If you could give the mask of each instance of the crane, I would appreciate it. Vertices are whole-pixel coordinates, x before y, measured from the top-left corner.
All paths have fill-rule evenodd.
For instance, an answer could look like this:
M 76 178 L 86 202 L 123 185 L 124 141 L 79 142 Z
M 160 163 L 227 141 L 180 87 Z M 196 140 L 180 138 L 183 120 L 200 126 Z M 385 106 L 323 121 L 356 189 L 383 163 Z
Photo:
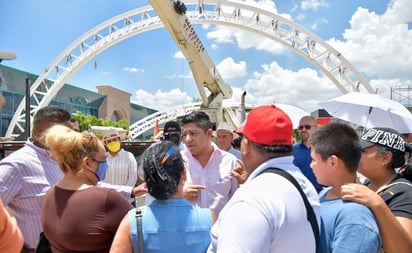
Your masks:
M 179 0 L 149 0 L 150 4 L 156 12 L 166 28 L 186 59 L 189 65 L 202 101 L 201 109 L 210 112 L 209 115 L 215 115 L 215 123 L 224 121 L 222 105 L 222 100 L 231 98 L 233 92 L 231 87 L 223 81 L 223 78 L 214 64 L 185 13 L 186 13 L 186 6 Z M 206 89 L 211 93 L 207 95 L 205 90 Z M 229 120 L 232 124 L 236 120 Z M 229 114 L 229 118 L 234 116 Z

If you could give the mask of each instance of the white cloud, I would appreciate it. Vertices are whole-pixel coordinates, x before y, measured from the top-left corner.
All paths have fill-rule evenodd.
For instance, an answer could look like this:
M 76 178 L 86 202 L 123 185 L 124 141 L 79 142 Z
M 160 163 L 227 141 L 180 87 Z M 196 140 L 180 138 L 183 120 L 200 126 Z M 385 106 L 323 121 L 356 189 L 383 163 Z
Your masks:
M 296 17 L 297 22 L 298 21 L 301 21 L 305 19 L 306 17 L 307 16 L 303 13 L 299 13 Z
M 256 104 L 264 104 L 276 102 L 279 103 L 293 103 L 298 104 L 309 111 L 311 111 L 318 107 L 319 102 L 339 95 L 339 92 L 329 79 L 323 76 L 319 76 L 318 72 L 312 69 L 305 68 L 295 72 L 281 68 L 276 62 L 273 62 L 269 65 L 262 65 L 263 72 L 255 72 L 253 78 L 248 80 L 244 89 L 248 91 L 247 103 Z M 249 96 L 249 94 L 253 94 L 253 96 Z
M 310 10 L 308 9 L 316 10 L 320 8 L 321 7 L 328 7 L 328 3 L 326 1 L 322 0 L 305 0 L 301 2 L 301 8 L 304 10 Z
M 241 98 L 242 94 L 246 91 L 242 88 L 236 87 L 232 87 L 232 98 L 223 100 L 223 103 L 228 105 L 231 104 L 235 104 L 240 105 L 241 101 Z M 248 105 L 252 105 L 251 100 L 247 102 L 244 102 L 248 104 Z M 247 93 L 245 98 L 250 98 L 247 96 L 249 96 Z M 250 94 L 250 96 L 254 97 L 253 96 L 253 94 Z
M 122 69 L 124 70 L 122 71 L 134 73 L 141 72 L 143 73 L 144 71 L 144 69 L 141 69 L 133 67 L 126 67 Z
M 214 40 L 215 43 L 213 44 L 234 44 L 234 40 L 232 32 L 234 29 L 230 29 L 221 27 L 217 27 L 216 29 L 212 31 L 207 33 L 207 38 L 213 40 Z
M 253 6 L 265 9 L 265 10 L 277 13 L 277 10 L 275 1 L 271 0 L 234 0 L 234 2 L 240 2 L 247 5 L 252 6 Z
M 398 0 L 394 1 L 391 1 L 389 6 L 385 14 L 386 18 L 390 19 L 394 19 L 401 23 L 407 23 L 412 21 L 412 8 L 410 8 L 410 1 L 408 0 Z
M 412 86 L 412 81 L 411 79 L 407 80 L 401 80 L 397 78 L 393 78 L 395 79 L 374 79 L 370 80 L 370 85 L 375 88 L 378 94 L 379 94 L 385 97 L 390 98 L 391 97 L 391 88 L 397 88 L 401 86 L 403 87 Z M 399 98 L 402 98 L 398 96 L 400 95 L 395 92 L 392 95 L 394 95 L 393 99 L 397 101 L 398 101 Z M 407 96 L 406 98 L 404 93 L 403 95 L 403 99 L 407 99 Z
M 405 22 L 410 22 L 412 19 L 412 12 L 411 8 L 406 7 L 408 0 L 397 0 L 391 5 L 383 15 L 378 15 L 363 8 L 359 7 L 350 20 L 351 27 L 343 32 L 344 41 L 332 39 L 328 42 L 337 49 L 360 71 L 373 78 L 408 80 L 412 80 L 412 73 L 411 69 L 412 63 L 412 50 L 409 48 L 412 43 L 412 31 Z
M 229 27 L 219 26 L 212 31 L 207 33 L 207 38 L 213 40 L 215 44 L 235 44 L 241 49 L 245 50 L 254 48 L 258 50 L 265 51 L 275 54 L 283 54 L 287 49 L 279 43 L 274 43 L 273 40 L 264 37 L 258 34 L 255 34 L 238 29 L 233 28 Z
M 408 0 L 395 0 L 381 16 L 366 9 L 359 7 L 349 21 L 350 27 L 343 32 L 343 40 L 332 38 L 327 41 L 336 49 L 370 80 L 370 85 L 385 97 L 390 97 L 390 88 L 394 86 L 407 85 L 412 85 L 412 51 L 410 47 L 412 43 L 412 32 L 406 23 L 412 21 L 412 8 L 408 8 Z M 256 105 L 275 102 L 280 103 L 296 104 L 310 112 L 319 108 L 318 103 L 342 95 L 338 88 L 326 77 L 316 69 L 304 68 L 294 71 L 283 68 L 276 62 L 261 65 L 261 69 L 254 71 L 252 77 L 246 80 L 244 87 L 233 87 L 233 97 L 225 102 L 239 103 L 242 92 L 247 90 L 246 103 Z M 213 48 L 220 48 L 220 44 L 232 44 L 244 50 L 249 49 L 263 50 L 275 54 L 284 54 L 286 49 L 279 44 L 246 31 L 220 26 L 215 26 L 213 31 L 207 33 L 207 38 L 212 40 Z M 236 62 L 233 58 L 229 57 L 218 64 L 218 68 L 224 78 L 241 77 L 247 74 L 248 61 L 241 59 Z M 305 8 L 312 9 L 328 6 L 324 1 L 305 1 Z M 158 104 L 161 99 L 166 97 L 162 92 L 158 92 L 146 102 Z M 171 101 L 177 105 L 182 104 L 180 99 Z M 328 23 L 326 19 L 319 17 L 321 21 Z M 172 98 L 168 97 L 169 103 Z
M 379 91 L 377 92 L 386 97 L 390 97 L 390 87 L 412 85 L 412 51 L 409 47 L 412 43 L 412 32 L 405 23 L 412 21 L 412 9 L 407 7 L 406 0 L 399 0 L 393 2 L 382 16 L 359 7 L 350 20 L 351 27 L 343 33 L 344 42 L 333 39 L 329 40 L 330 44 L 337 49 L 359 70 L 371 78 L 370 85 Z M 282 68 L 275 61 L 270 64 L 262 66 L 262 71 L 254 71 L 254 77 L 248 80 L 244 88 L 248 91 L 247 102 L 254 104 L 263 104 L 275 101 L 279 103 L 297 103 L 309 111 L 316 109 L 319 102 L 342 94 L 330 80 L 315 70 L 305 68 L 294 72 Z M 249 37 L 240 35 L 242 31 L 237 31 L 233 34 L 240 48 L 246 44 Z M 322 2 L 312 2 L 316 5 L 326 7 Z M 323 18 L 320 22 L 328 22 Z M 253 47 L 259 48 L 259 44 Z
M 182 52 L 180 50 L 176 52 L 173 56 L 174 58 L 179 59 L 185 59 L 185 58 Z
M 318 29 L 319 24 L 328 24 L 328 20 L 326 18 L 322 18 L 320 19 L 316 19 L 314 23 L 313 21 L 313 23 L 309 25 L 310 30 L 315 31 Z
M 224 26 L 214 26 L 213 30 L 208 32 L 207 33 L 206 37 L 214 42 L 214 44 L 231 44 L 235 45 L 244 50 L 253 48 L 258 50 L 265 51 L 275 54 L 283 54 L 286 50 L 286 48 L 278 43 L 274 43 L 273 40 L 264 37 L 255 33 L 252 33 L 236 28 Z M 292 20 L 292 16 L 289 14 L 284 14 L 286 13 L 279 14 L 276 8 L 275 2 L 271 0 L 263 0 L 259 1 L 251 0 L 244 1 L 237 1 L 244 3 L 248 5 L 255 6 L 263 9 L 277 14 L 285 18 Z M 237 11 L 233 8 L 227 8 L 222 10 L 226 13 L 231 13 Z M 252 13 L 248 11 L 242 10 L 240 15 L 245 16 L 250 16 Z M 263 20 L 263 17 L 261 17 L 261 22 L 265 23 L 266 21 L 268 22 L 271 20 Z
M 223 78 L 229 78 L 242 77 L 246 75 L 247 73 L 247 65 L 245 61 L 241 61 L 237 63 L 230 57 L 228 57 L 221 62 L 216 66 Z
M 170 79 L 189 79 L 193 78 L 192 74 L 191 73 L 186 75 L 180 74 L 178 74 L 166 75 L 165 78 Z
M 136 91 L 136 97 L 131 102 L 144 105 L 148 107 L 156 109 L 160 111 L 170 111 L 174 107 L 181 105 L 185 105 L 191 103 L 192 98 L 185 93 L 178 89 L 173 89 L 169 91 L 165 91 L 157 90 L 156 94 L 151 94 L 144 90 L 140 89 Z

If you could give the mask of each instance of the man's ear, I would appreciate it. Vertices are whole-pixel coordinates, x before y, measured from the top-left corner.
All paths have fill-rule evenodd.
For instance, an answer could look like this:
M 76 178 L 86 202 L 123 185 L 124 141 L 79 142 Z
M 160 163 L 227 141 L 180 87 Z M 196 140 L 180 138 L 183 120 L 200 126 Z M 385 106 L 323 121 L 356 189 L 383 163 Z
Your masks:
M 244 138 L 241 141 L 241 152 L 245 154 L 246 156 L 246 154 L 250 153 L 250 148 L 251 150 L 252 146 L 249 142 L 248 139 Z
M 212 130 L 211 128 L 206 131 L 208 132 L 206 132 L 209 137 L 211 137 L 214 131 L 213 132 L 213 128 Z

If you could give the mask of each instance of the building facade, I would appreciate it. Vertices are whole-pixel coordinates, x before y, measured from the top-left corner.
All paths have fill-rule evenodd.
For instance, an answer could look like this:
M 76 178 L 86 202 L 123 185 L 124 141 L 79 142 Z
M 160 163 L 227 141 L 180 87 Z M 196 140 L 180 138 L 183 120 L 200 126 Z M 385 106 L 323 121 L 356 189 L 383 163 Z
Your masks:
M 116 121 L 125 117 L 131 124 L 151 114 L 156 112 L 156 110 L 139 105 L 130 103 L 131 94 L 107 85 L 97 86 L 97 92 L 94 92 L 74 86 L 66 83 L 58 92 L 49 105 L 58 106 L 63 108 L 72 113 L 79 111 L 86 115 L 92 115 L 101 118 L 107 118 Z M 0 136 L 4 136 L 17 108 L 26 95 L 26 82 L 34 83 L 38 76 L 34 74 L 30 73 L 3 65 L 0 65 L 0 88 L 6 100 L 6 104 L 0 111 Z M 142 139 L 147 139 L 151 136 L 142 136 Z M 24 139 L 27 137 L 22 135 L 20 139 Z

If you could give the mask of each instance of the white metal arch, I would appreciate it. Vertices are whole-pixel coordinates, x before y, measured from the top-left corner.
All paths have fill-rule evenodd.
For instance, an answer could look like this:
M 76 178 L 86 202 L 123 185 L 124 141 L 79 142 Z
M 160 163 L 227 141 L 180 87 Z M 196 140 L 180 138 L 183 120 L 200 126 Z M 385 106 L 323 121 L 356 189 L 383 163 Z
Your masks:
M 187 10 L 186 14 L 192 24 L 215 24 L 235 27 L 263 35 L 291 49 L 309 61 L 327 76 L 338 88 L 343 93 L 355 91 L 374 93 L 368 82 L 340 53 L 314 34 L 299 25 L 276 14 L 260 8 L 236 2 L 216 0 L 185 0 Z M 151 6 L 144 6 L 124 13 L 106 21 L 86 33 L 70 45 L 58 56 L 51 63 L 31 86 L 30 95 L 32 102 L 30 106 L 31 124 L 33 115 L 42 107 L 47 106 L 68 79 L 72 75 L 85 64 L 106 49 L 126 39 L 147 31 L 163 27 L 163 25 Z M 6 132 L 6 137 L 15 137 L 24 132 L 25 116 L 25 98 L 19 105 Z M 140 129 L 139 125 L 133 124 L 133 129 Z
M 150 129 L 154 127 L 156 120 L 160 124 L 167 122 L 169 120 L 186 115 L 187 114 L 200 109 L 201 101 L 196 103 L 190 104 L 175 108 L 174 108 L 167 112 L 157 112 L 150 115 L 142 119 L 131 125 L 129 129 L 129 133 L 130 139 L 135 139 L 143 133 Z
M 198 102 L 189 104 L 170 109 L 168 112 L 157 112 L 150 115 L 130 125 L 129 132 L 129 139 L 135 139 L 145 132 L 154 127 L 156 120 L 160 124 L 167 122 L 167 121 L 176 119 L 176 118 L 184 116 L 194 111 L 201 109 L 202 102 Z M 230 123 L 230 120 L 236 120 L 235 112 L 236 110 L 241 111 L 240 105 L 224 105 L 223 109 L 228 115 L 224 115 L 226 120 Z M 252 108 L 252 105 L 246 105 L 247 110 L 248 109 Z M 237 122 L 233 122 L 238 126 L 241 122 L 235 121 Z

